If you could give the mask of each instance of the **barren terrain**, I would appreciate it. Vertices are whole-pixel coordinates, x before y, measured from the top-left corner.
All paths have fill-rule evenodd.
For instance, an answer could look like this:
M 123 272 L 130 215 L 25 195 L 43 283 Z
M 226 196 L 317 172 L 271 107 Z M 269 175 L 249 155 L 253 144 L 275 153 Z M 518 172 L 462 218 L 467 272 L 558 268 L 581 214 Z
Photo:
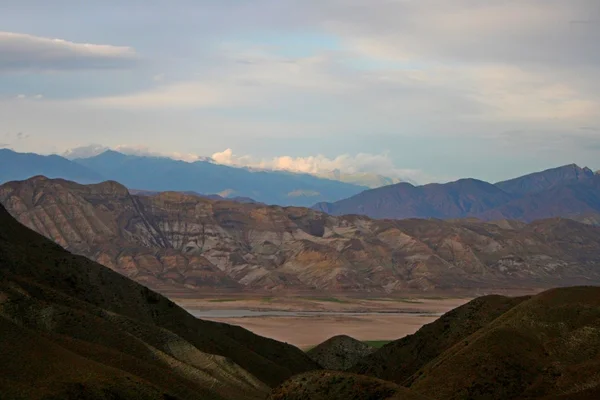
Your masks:
M 288 311 L 293 316 L 279 316 L 209 317 L 203 315 L 202 319 L 216 321 L 241 326 L 257 334 L 291 344 L 304 349 L 314 346 L 333 336 L 344 334 L 362 341 L 380 341 L 394 340 L 416 332 L 420 327 L 437 319 L 439 315 L 468 302 L 471 298 L 386 298 L 358 299 L 346 297 L 331 297 L 313 298 L 291 297 L 287 298 L 222 296 L 202 299 L 177 299 L 177 303 L 193 314 L 199 312 L 232 310 L 269 311 Z M 293 315 L 308 311 L 311 315 Z

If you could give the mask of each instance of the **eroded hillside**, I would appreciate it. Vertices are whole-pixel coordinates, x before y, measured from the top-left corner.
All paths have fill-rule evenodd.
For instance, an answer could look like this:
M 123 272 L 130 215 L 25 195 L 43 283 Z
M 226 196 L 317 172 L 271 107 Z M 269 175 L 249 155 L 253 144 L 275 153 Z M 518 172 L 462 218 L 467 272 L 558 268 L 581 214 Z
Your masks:
M 144 284 L 160 290 L 176 288 L 200 289 L 271 290 L 382 291 L 449 289 L 542 287 L 600 282 L 600 229 L 564 219 L 550 219 L 527 224 L 504 221 L 485 223 L 474 220 L 374 220 L 360 216 L 335 217 L 305 208 L 271 206 L 214 200 L 172 192 L 148 196 L 132 196 L 123 185 L 113 182 L 85 186 L 66 181 L 36 177 L 27 181 L 7 183 L 0 188 L 0 200 L 20 222 L 50 238 L 70 251 L 86 256 Z

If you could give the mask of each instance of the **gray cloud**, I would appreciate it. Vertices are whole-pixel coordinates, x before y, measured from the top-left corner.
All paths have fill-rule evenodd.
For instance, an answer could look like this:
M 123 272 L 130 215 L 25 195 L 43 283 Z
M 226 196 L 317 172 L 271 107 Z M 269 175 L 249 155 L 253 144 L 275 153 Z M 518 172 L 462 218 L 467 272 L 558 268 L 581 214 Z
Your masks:
M 59 39 L 48 38 L 19 33 L 7 32 L 0 32 L 0 71 L 5 70 L 62 70 L 119 68 L 127 66 L 136 60 L 137 56 L 135 50 L 129 47 L 81 43 L 77 43 Z
M 136 57 L 132 47 L 143 53 L 145 62 L 138 68 L 109 74 L 86 71 L 59 75 L 42 74 L 2 75 L 1 85 L 8 100 L 0 108 L 0 116 L 7 129 L 36 131 L 36 138 L 21 146 L 45 151 L 55 145 L 57 150 L 98 141 L 115 148 L 123 142 L 147 144 L 148 149 L 129 149 L 150 154 L 159 149 L 172 154 L 181 150 L 206 154 L 232 147 L 266 160 L 285 154 L 298 158 L 330 147 L 329 160 L 339 154 L 363 152 L 381 154 L 396 138 L 395 162 L 441 176 L 453 158 L 488 163 L 488 170 L 505 168 L 506 159 L 520 157 L 528 161 L 542 157 L 564 161 L 591 160 L 599 125 L 600 94 L 600 3 L 596 0 L 507 0 L 487 1 L 461 0 L 256 0 L 251 2 L 196 0 L 181 0 L 175 8 L 153 1 L 141 7 L 135 2 L 99 2 L 85 5 L 77 0 L 56 0 L 51 7 L 43 0 L 29 0 L 5 6 L 0 21 L 5 30 L 19 31 L 24 26 L 36 28 L 9 53 L 0 51 L 0 72 L 8 68 L 31 69 L 115 68 L 130 65 Z M 94 46 L 91 56 L 85 44 L 47 41 L 51 35 L 79 42 L 128 44 L 133 47 Z M 454 140 L 461 143 L 446 160 L 427 156 Z M 496 149 L 496 142 L 510 149 L 491 161 L 480 155 Z M 39 102 L 29 96 L 17 102 L 18 93 L 44 93 Z M 45 12 L 33 16 L 27 9 L 42 6 Z M 401 136 L 415 139 L 413 145 L 404 145 Z M 416 161 L 406 165 L 401 157 L 413 157 Z M 3 58 L 10 53 L 12 68 Z M 490 138 L 487 142 L 463 139 Z M 258 145 L 262 139 L 268 140 L 269 146 Z M 499 131 L 513 132 L 497 138 Z

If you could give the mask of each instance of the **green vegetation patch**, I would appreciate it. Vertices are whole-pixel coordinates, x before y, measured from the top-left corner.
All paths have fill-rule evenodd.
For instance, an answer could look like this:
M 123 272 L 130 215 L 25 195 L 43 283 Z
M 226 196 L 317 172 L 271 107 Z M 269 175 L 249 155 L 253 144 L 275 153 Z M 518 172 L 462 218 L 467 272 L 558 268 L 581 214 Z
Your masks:
M 375 348 L 380 348 L 389 343 L 393 341 L 390 340 L 375 340 L 371 341 L 363 341 L 363 343 Z
M 301 299 L 315 301 L 325 302 L 344 303 L 351 303 L 347 300 L 341 299 L 334 297 L 300 297 Z
M 223 298 L 225 299 L 210 299 L 209 302 L 219 303 L 226 302 L 233 302 L 242 300 L 244 299 Z

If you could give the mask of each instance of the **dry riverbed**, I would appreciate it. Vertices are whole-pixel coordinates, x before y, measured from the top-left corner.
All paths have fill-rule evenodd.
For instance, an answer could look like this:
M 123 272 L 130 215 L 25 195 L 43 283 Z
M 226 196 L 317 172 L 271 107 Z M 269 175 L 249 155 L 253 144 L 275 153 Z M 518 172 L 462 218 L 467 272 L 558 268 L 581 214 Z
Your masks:
M 203 319 L 227 323 L 241 326 L 257 334 L 292 344 L 301 348 L 308 348 L 336 335 L 345 334 L 364 341 L 394 340 L 415 332 L 422 326 L 435 320 L 442 314 L 467 302 L 471 298 L 379 298 L 363 299 L 344 297 L 257 297 L 214 296 L 200 299 L 196 298 L 173 299 L 180 305 Z

